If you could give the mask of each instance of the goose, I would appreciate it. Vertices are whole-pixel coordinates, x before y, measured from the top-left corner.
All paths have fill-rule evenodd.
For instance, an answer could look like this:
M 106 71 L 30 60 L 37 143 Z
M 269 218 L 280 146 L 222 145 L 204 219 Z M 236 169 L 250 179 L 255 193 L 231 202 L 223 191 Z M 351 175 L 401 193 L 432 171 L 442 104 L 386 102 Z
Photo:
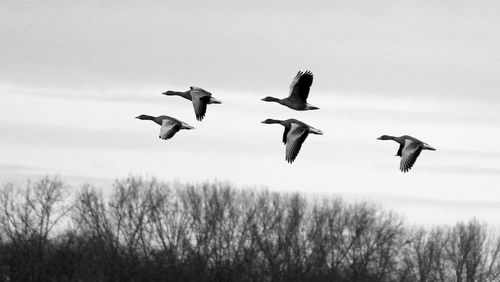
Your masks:
M 195 128 L 181 121 L 171 117 L 163 115 L 156 117 L 151 116 L 142 114 L 136 117 L 137 119 L 144 120 L 151 120 L 161 126 L 159 138 L 166 140 L 172 138 L 179 130 L 184 129 L 190 130 Z
M 176 96 L 174 95 L 180 96 L 188 100 L 192 101 L 195 113 L 196 118 L 198 121 L 202 121 L 205 115 L 207 107 L 207 104 L 221 104 L 222 102 L 212 97 L 211 93 L 199 87 L 191 86 L 189 90 L 184 92 L 174 91 L 167 91 L 161 94 L 169 96 Z
M 290 94 L 287 98 L 281 99 L 269 96 L 262 99 L 262 101 L 271 102 L 276 102 L 290 108 L 298 111 L 315 110 L 320 108 L 311 105 L 307 103 L 307 100 L 309 93 L 313 80 L 313 72 L 305 70 L 305 72 L 299 71 L 293 80 L 290 86 Z
M 422 150 L 430 150 L 435 151 L 437 150 L 428 144 L 408 135 L 404 135 L 399 137 L 390 136 L 386 135 L 382 135 L 382 136 L 376 139 L 381 140 L 393 140 L 400 144 L 399 149 L 395 155 L 401 157 L 400 166 L 400 170 L 405 173 L 409 171 L 412 167 L 416 161 Z
M 298 154 L 300 150 L 303 143 L 307 137 L 309 133 L 320 135 L 324 135 L 322 131 L 311 126 L 310 126 L 303 122 L 295 119 L 280 120 L 272 119 L 267 119 L 261 122 L 267 124 L 282 124 L 285 128 L 282 140 L 285 145 L 286 143 L 286 153 L 285 160 L 290 163 L 294 161 Z

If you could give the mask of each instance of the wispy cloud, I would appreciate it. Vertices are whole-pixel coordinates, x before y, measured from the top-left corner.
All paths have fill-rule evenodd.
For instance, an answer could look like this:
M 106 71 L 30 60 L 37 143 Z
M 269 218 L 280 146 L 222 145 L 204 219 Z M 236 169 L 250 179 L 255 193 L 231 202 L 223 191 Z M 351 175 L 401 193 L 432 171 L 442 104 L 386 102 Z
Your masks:
M 39 171 L 43 168 L 38 167 L 34 167 L 25 165 L 15 164 L 4 163 L 0 163 L 0 170 L 5 171 L 3 172 L 7 171 L 12 172 L 12 171 L 21 172 L 32 172 Z
M 405 2 L 389 1 L 367 3 L 324 1 L 311 5 L 305 2 L 234 2 L 214 6 L 213 1 L 195 3 L 190 1 L 147 4 L 128 1 L 104 5 L 96 2 L 74 3 L 11 1 L 0 9 L 0 37 L 6 40 L 0 46 L 0 133 L 0 150 L 5 170 L 30 172 L 32 167 L 52 173 L 101 178 L 121 176 L 130 172 L 191 180 L 211 178 L 230 178 L 237 183 L 267 184 L 278 189 L 368 193 L 373 191 L 390 194 L 421 195 L 429 198 L 480 199 L 500 200 L 500 195 L 492 186 L 499 178 L 500 108 L 499 19 L 495 12 L 500 6 L 496 1 L 447 3 L 424 1 Z M 264 118 L 298 118 L 324 131 L 324 136 L 309 136 L 293 166 L 284 162 L 283 127 L 259 124 Z M 293 75 L 299 70 L 311 69 L 315 75 L 309 101 L 322 109 L 309 112 L 294 112 L 278 105 L 259 101 L 264 96 L 286 97 Z M 394 156 L 398 145 L 375 140 L 382 134 L 400 135 L 410 134 L 436 147 L 439 151 L 422 153 L 410 174 L 399 173 L 399 159 Z M 191 103 L 179 97 L 164 97 L 160 93 L 168 89 L 183 90 L 192 85 L 199 86 L 211 91 L 224 104 L 209 107 L 206 119 L 201 123 L 195 120 Z M 134 119 L 138 114 L 171 115 L 195 126 L 195 130 L 180 133 L 168 142 L 158 140 L 159 125 Z M 312 19 L 298 23 L 297 18 Z
M 469 165 L 451 165 L 447 164 L 438 166 L 434 165 L 427 165 L 424 169 L 429 172 L 436 174 L 442 173 L 446 173 L 460 175 L 468 174 L 471 175 L 489 175 L 497 177 L 500 181 L 500 167 L 486 167 L 487 165 L 483 166 L 475 165 L 477 166 Z
M 261 0 L 250 6 L 240 1 L 213 6 L 210 1 L 202 3 L 157 3 L 150 5 L 127 2 L 109 6 L 92 3 L 63 4 L 56 2 L 26 5 L 15 2 L 6 3 L 0 13 L 0 35 L 7 40 L 0 48 L 2 82 L 47 87 L 59 86 L 69 89 L 96 89 L 120 86 L 124 88 L 169 84 L 173 85 L 196 84 L 234 89 L 260 89 L 279 90 L 299 68 L 310 68 L 317 73 L 315 89 L 325 91 L 361 92 L 374 97 L 382 96 L 445 97 L 453 99 L 471 96 L 498 102 L 499 83 L 497 77 L 500 68 L 497 51 L 500 41 L 497 31 L 500 20 L 491 14 L 500 5 L 492 0 L 471 5 L 463 1 L 456 3 L 452 9 L 441 3 L 415 1 L 403 4 L 393 1 L 384 1 L 374 4 L 319 1 L 314 5 L 280 2 L 271 4 Z M 297 25 L 298 17 L 314 19 Z

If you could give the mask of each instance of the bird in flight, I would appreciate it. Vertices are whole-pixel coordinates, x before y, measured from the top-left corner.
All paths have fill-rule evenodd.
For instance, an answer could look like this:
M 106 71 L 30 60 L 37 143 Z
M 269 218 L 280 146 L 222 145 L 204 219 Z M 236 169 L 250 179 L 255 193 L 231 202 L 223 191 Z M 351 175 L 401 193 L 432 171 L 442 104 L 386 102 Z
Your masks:
M 144 120 L 151 120 L 161 126 L 159 138 L 166 140 L 172 138 L 179 130 L 184 129 L 189 130 L 195 128 L 181 121 L 171 117 L 164 115 L 159 116 L 155 117 L 148 115 L 143 114 L 136 117 L 137 119 Z
M 207 108 L 207 104 L 221 104 L 222 102 L 212 97 L 211 93 L 201 88 L 192 86 L 191 85 L 190 90 L 184 92 L 174 91 L 167 91 L 161 94 L 169 96 L 176 96 L 174 95 L 180 96 L 188 100 L 192 101 L 195 113 L 196 118 L 198 121 L 202 121 L 206 113 Z
M 304 71 L 306 72 L 299 71 L 293 80 L 290 86 L 290 93 L 288 97 L 281 99 L 269 96 L 262 99 L 262 101 L 271 102 L 276 102 L 290 108 L 298 111 L 315 110 L 320 108 L 311 105 L 307 103 L 307 100 L 309 93 L 313 80 L 313 73 L 310 71 Z
M 294 161 L 298 154 L 304 141 L 305 141 L 309 133 L 320 135 L 324 135 L 322 131 L 311 126 L 310 126 L 303 122 L 295 119 L 279 120 L 271 119 L 267 119 L 261 122 L 267 124 L 282 124 L 285 128 L 282 140 L 286 147 L 285 158 L 287 162 L 291 163 Z
M 404 135 L 399 137 L 390 136 L 386 135 L 382 135 L 382 136 L 376 139 L 381 140 L 392 140 L 400 144 L 398 151 L 395 155 L 401 157 L 400 166 L 400 170 L 405 173 L 409 171 L 413 166 L 416 161 L 422 150 L 430 150 L 434 151 L 437 150 L 428 144 L 408 135 Z

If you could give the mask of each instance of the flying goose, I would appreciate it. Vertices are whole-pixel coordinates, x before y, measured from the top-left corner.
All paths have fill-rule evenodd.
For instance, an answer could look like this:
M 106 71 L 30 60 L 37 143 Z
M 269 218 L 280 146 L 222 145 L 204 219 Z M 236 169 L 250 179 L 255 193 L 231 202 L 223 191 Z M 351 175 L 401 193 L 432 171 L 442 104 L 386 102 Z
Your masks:
M 292 82 L 290 86 L 290 94 L 287 98 L 281 99 L 269 96 L 262 99 L 262 101 L 271 102 L 276 102 L 292 109 L 300 111 L 313 110 L 320 109 L 307 103 L 307 100 L 309 93 L 313 80 L 313 75 L 311 71 L 306 70 L 305 73 L 299 71 Z
M 169 96 L 177 95 L 182 97 L 188 100 L 192 101 L 196 117 L 198 121 L 202 121 L 205 115 L 207 107 L 207 104 L 221 104 L 222 102 L 212 97 L 211 93 L 201 88 L 192 86 L 191 85 L 190 90 L 184 92 L 174 91 L 167 91 L 161 94 Z
M 279 120 L 271 119 L 267 119 L 261 122 L 267 124 L 282 124 L 285 128 L 282 140 L 285 145 L 286 143 L 286 154 L 285 158 L 287 162 L 292 163 L 297 156 L 300 150 L 303 143 L 307 137 L 309 133 L 320 135 L 324 134 L 322 131 L 306 124 L 305 123 L 295 119 Z
M 148 115 L 143 114 L 136 117 L 137 119 L 146 120 L 151 120 L 161 126 L 159 138 L 166 140 L 172 138 L 179 130 L 184 129 L 190 130 L 195 128 L 183 122 L 171 117 L 164 115 L 159 116 L 155 117 Z
M 435 151 L 436 149 L 429 145 L 411 136 L 405 135 L 398 137 L 391 136 L 383 135 L 376 139 L 381 140 L 393 140 L 400 144 L 399 149 L 395 155 L 401 157 L 400 168 L 401 171 L 406 173 L 410 170 L 416 161 L 422 150 L 430 150 Z

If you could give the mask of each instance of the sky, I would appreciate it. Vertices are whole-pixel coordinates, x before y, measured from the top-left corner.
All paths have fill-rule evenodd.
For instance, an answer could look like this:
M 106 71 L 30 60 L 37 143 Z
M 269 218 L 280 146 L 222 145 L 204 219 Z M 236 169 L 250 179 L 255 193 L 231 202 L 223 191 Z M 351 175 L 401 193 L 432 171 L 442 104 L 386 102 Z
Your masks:
M 131 174 L 162 179 L 195 182 L 217 179 L 230 181 L 242 187 L 266 187 L 279 191 L 297 191 L 317 195 L 339 195 L 350 201 L 370 200 L 403 214 L 408 221 L 423 224 L 453 223 L 473 216 L 491 224 L 500 225 L 500 97 L 500 18 L 500 3 L 492 1 L 98 1 L 3 1 L 0 5 L 0 151 L 0 182 L 21 181 L 46 175 L 57 175 L 75 185 L 88 182 L 107 188 L 113 180 Z M 281 142 L 283 127 L 259 123 L 266 118 L 286 119 L 294 117 L 323 131 L 324 135 L 309 135 L 293 165 L 285 162 L 284 146 Z M 315 74 L 308 101 L 321 109 L 316 111 L 297 112 L 276 104 L 259 101 L 266 96 L 284 97 L 288 95 L 289 85 L 297 71 L 308 69 Z M 408 134 L 428 143 L 438 151 L 423 151 L 410 173 L 400 173 L 396 142 L 375 140 L 383 134 L 398 136 Z M 204 122 L 196 121 L 191 103 L 183 98 L 160 95 L 167 90 L 186 91 L 190 85 L 209 90 L 223 105 L 209 105 Z M 169 141 L 158 140 L 159 125 L 133 118 L 139 114 L 170 115 L 194 126 L 196 130 L 182 131 Z

